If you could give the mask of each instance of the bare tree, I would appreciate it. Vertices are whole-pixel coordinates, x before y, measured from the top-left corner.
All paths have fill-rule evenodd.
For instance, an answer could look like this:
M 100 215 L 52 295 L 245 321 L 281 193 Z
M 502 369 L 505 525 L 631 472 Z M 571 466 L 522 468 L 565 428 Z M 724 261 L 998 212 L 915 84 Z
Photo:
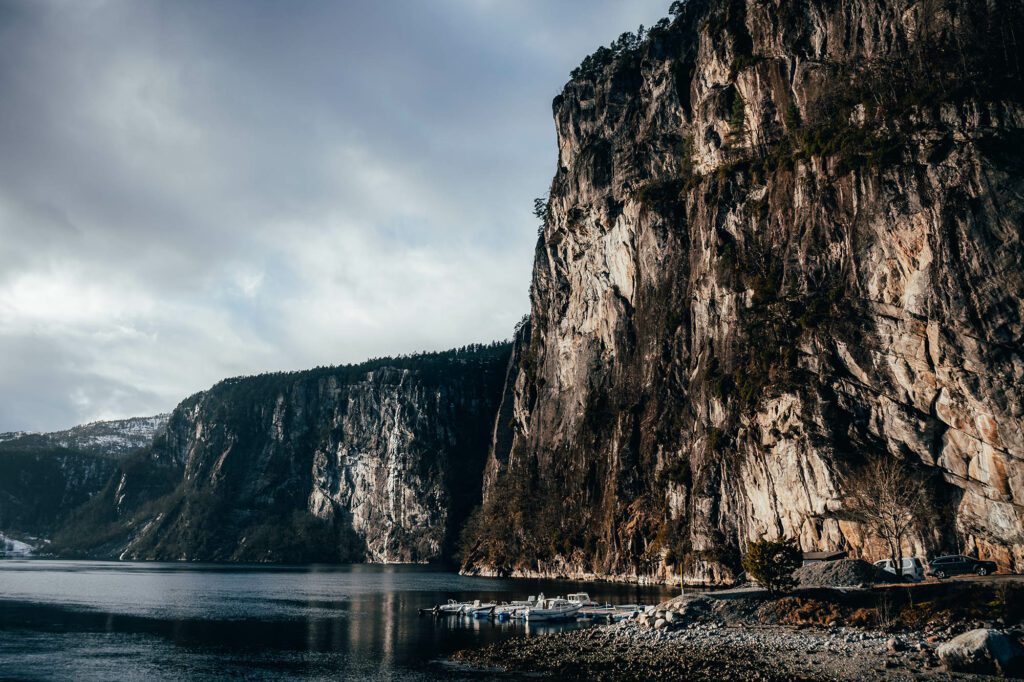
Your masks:
M 929 513 L 931 502 L 926 479 L 921 475 L 913 471 L 901 461 L 891 457 L 875 457 L 843 480 L 845 497 L 844 508 L 852 519 L 861 523 L 872 533 L 888 545 L 897 575 L 902 576 L 902 563 L 904 543 Z

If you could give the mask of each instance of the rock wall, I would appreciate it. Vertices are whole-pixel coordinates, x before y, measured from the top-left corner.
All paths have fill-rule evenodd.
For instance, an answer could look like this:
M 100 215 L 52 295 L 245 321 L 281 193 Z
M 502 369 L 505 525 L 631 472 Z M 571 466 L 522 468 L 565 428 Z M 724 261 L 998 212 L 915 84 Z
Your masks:
M 182 402 L 171 416 L 165 433 L 156 439 L 151 450 L 122 468 L 105 490 L 56 538 L 53 550 L 61 554 L 168 560 L 425 562 L 449 558 L 462 522 L 481 497 L 480 481 L 509 352 L 507 343 L 403 358 L 373 361 L 360 365 L 227 380 Z
M 871 556 L 879 550 L 842 509 L 842 480 L 872 455 L 899 458 L 928 476 L 935 509 L 907 551 L 976 551 L 1016 570 L 1024 569 L 1024 144 L 1023 7 L 1014 2 L 693 0 L 641 41 L 589 57 L 553 103 L 560 155 L 533 270 L 531 323 L 520 333 L 488 464 L 484 510 L 472 527 L 465 570 L 533 575 L 599 576 L 726 583 L 735 576 L 743 544 L 761 536 L 796 535 L 806 550 L 847 548 Z

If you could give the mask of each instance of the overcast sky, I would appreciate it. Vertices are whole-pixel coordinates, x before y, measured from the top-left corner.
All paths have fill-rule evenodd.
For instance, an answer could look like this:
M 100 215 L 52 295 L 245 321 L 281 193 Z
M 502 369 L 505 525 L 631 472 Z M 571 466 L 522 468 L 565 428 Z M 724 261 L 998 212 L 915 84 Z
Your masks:
M 0 430 L 53 430 L 92 420 L 169 411 L 182 398 L 227 376 L 304 368 L 508 337 L 525 311 L 536 228 L 531 199 L 547 190 L 557 156 L 550 104 L 581 57 L 641 23 L 649 25 L 665 14 L 669 0 L 367 0 L 358 2 L 0 1 Z

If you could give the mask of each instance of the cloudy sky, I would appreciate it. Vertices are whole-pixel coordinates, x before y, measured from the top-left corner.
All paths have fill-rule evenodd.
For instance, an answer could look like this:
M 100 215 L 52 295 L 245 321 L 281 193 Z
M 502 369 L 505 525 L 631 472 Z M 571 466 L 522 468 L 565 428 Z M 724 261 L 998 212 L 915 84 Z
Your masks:
M 528 281 L 536 232 L 531 199 L 546 191 L 557 157 L 549 104 L 581 57 L 624 31 L 663 17 L 669 0 L 367 0 L 344 2 L 0 1 L 0 430 L 52 430 L 87 421 L 168 411 L 182 398 L 226 376 L 302 368 L 506 337 L 527 308 Z

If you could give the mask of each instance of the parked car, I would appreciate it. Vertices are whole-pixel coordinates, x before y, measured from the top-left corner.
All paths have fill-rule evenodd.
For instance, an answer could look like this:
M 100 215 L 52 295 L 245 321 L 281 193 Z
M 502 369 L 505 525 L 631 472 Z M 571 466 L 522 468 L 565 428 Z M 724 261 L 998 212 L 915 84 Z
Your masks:
M 961 555 L 949 555 L 933 558 L 929 564 L 928 575 L 941 579 L 951 576 L 973 573 L 982 576 L 997 572 L 997 565 L 991 561 L 977 559 Z
M 891 559 L 887 559 L 875 562 L 875 566 L 896 576 L 902 577 L 904 581 L 924 581 L 925 573 L 924 565 L 918 557 L 903 557 L 901 562 L 902 570 L 899 574 L 895 568 L 895 562 Z

